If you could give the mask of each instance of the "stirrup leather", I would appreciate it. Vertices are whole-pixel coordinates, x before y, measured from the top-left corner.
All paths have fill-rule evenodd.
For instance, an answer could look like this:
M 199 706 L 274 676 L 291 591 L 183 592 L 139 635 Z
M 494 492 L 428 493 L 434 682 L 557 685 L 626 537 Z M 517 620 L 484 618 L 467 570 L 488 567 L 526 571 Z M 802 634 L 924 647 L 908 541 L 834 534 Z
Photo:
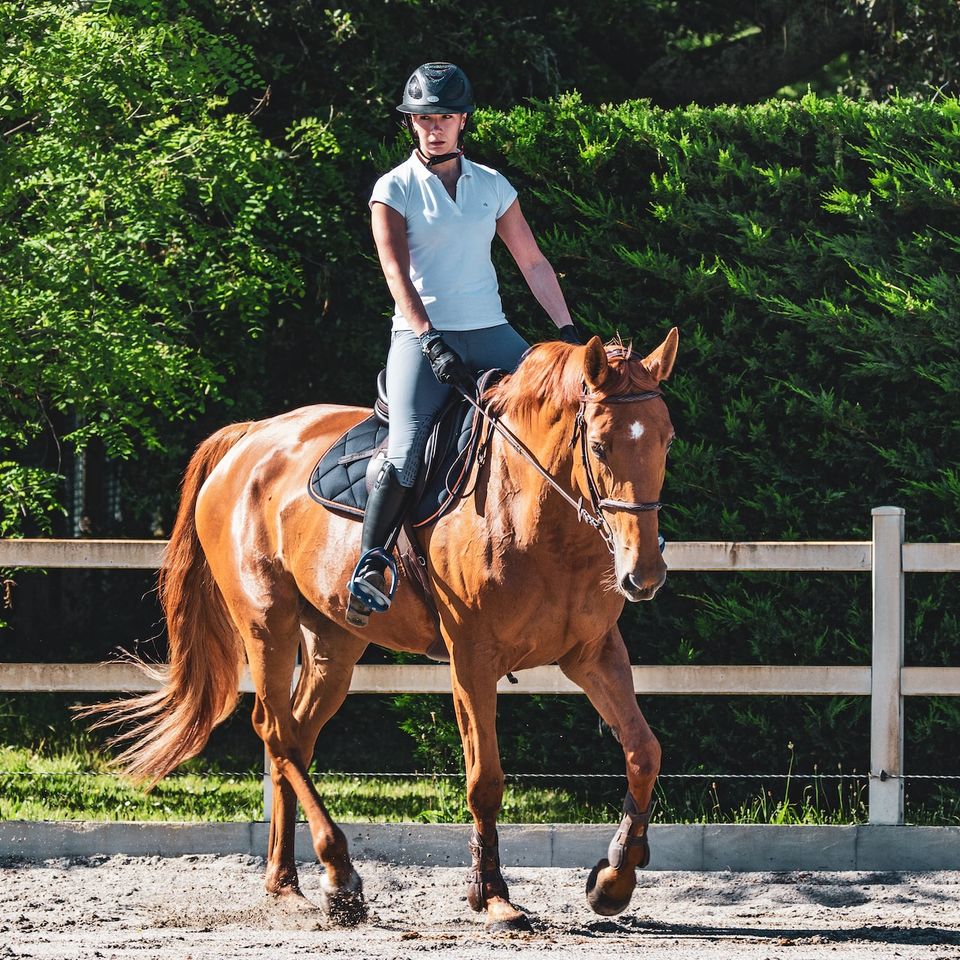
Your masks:
M 393 557 L 382 548 L 377 547 L 365 552 L 360 558 L 348 583 L 348 589 L 352 597 L 369 607 L 372 611 L 385 612 L 389 609 L 398 585 L 398 572 L 397 565 Z M 390 574 L 390 586 L 386 593 L 375 587 L 365 580 L 361 575 L 369 560 L 377 560 L 383 563 Z

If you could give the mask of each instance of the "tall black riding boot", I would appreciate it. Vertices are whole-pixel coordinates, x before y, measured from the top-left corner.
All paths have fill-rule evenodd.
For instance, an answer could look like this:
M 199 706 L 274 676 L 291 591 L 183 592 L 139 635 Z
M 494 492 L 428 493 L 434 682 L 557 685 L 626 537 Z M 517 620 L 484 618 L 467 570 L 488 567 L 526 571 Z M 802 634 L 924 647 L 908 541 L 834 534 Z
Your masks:
M 350 584 L 350 597 L 345 618 L 350 625 L 361 627 L 366 625 L 372 612 L 377 611 L 383 612 L 390 606 L 391 598 L 386 586 L 386 571 L 390 562 L 384 548 L 400 523 L 412 490 L 402 485 L 394 465 L 388 461 L 382 466 L 369 496 L 363 522 L 361 542 L 361 558 Z

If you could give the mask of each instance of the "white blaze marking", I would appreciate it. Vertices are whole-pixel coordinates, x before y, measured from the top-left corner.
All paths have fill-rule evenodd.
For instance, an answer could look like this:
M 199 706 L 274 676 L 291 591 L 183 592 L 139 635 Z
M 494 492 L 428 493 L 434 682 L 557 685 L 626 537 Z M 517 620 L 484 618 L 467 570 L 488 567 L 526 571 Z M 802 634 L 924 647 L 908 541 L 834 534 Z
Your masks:
M 632 439 L 637 440 L 643 436 L 644 432 L 644 426 L 639 422 L 634 422 L 630 428 L 630 434 Z

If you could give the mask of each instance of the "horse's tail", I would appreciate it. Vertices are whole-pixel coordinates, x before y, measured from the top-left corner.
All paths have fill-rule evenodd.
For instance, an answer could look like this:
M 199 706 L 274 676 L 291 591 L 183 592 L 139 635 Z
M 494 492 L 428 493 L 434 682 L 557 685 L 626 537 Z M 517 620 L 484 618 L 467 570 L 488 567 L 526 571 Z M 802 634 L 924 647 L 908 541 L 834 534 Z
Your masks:
M 129 657 L 145 674 L 162 683 L 161 689 L 139 697 L 97 704 L 80 710 L 81 715 L 100 715 L 94 726 L 121 724 L 126 728 L 109 742 L 125 747 L 114 762 L 133 779 L 153 785 L 183 761 L 201 752 L 214 726 L 231 714 L 238 698 L 237 686 L 243 657 L 243 646 L 208 564 L 197 534 L 195 510 L 200 488 L 217 464 L 248 430 L 250 423 L 237 423 L 221 429 L 198 446 L 185 472 L 177 518 L 162 561 L 158 585 L 167 625 L 169 667 L 151 665 L 136 657 Z

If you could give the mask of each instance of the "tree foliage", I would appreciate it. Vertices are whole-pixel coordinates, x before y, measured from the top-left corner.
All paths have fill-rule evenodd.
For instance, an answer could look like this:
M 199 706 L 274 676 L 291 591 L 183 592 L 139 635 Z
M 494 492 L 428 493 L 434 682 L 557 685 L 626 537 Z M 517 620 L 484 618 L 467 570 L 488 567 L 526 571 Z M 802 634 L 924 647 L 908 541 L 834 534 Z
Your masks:
M 160 423 L 195 414 L 243 359 L 271 307 L 302 292 L 301 268 L 290 244 L 302 226 L 286 151 L 263 139 L 249 117 L 224 110 L 229 92 L 257 83 L 249 52 L 230 38 L 211 35 L 194 20 L 142 22 L 113 14 L 65 13 L 63 4 L 0 5 L 6 35 L 17 38 L 0 65 L 0 111 L 5 133 L 0 165 L 0 457 L 8 534 L 16 514 L 42 523 L 50 505 L 48 480 L 24 482 L 22 469 L 7 462 L 47 433 L 78 449 L 96 437 L 112 457 L 129 457 L 137 448 L 162 446 Z
M 352 129 L 366 130 L 388 112 L 406 77 L 418 63 L 432 59 L 454 59 L 474 78 L 481 102 L 503 109 L 530 97 L 542 99 L 575 89 L 595 104 L 647 97 L 658 106 L 754 103 L 785 90 L 802 94 L 810 83 L 815 93 L 885 98 L 896 92 L 929 98 L 937 92 L 956 95 L 960 48 L 960 25 L 954 0 L 918 4 L 897 0 L 746 0 L 722 3 L 707 0 L 604 0 L 600 2 L 525 0 L 480 0 L 468 6 L 451 0 L 411 0 L 397 5 L 355 1 L 333 9 L 305 0 L 253 4 L 238 0 L 207 0 L 191 6 L 209 25 L 223 25 L 256 48 L 277 96 L 280 114 L 314 109 L 317 103 L 348 111 Z
M 467 9 L 448 0 L 420 0 L 389 6 L 359 3 L 331 10 L 306 1 L 251 5 L 230 0 L 107 0 L 95 3 L 4 3 L 0 9 L 7 39 L 0 67 L 4 150 L 0 158 L 0 274 L 4 282 L 0 314 L 0 380 L 9 385 L 0 404 L 0 461 L 59 471 L 61 447 L 101 439 L 112 457 L 160 446 L 184 450 L 206 427 L 173 430 L 167 421 L 189 419 L 207 410 L 251 416 L 325 396 L 355 401 L 382 357 L 383 286 L 354 282 L 373 269 L 364 202 L 377 167 L 400 154 L 381 145 L 397 130 L 392 104 L 408 70 L 442 42 L 474 77 L 480 101 L 500 106 L 578 86 L 587 102 L 645 95 L 660 103 L 756 99 L 826 63 L 804 31 L 843 48 L 855 89 L 885 93 L 898 84 L 917 92 L 948 83 L 959 43 L 943 6 L 837 0 L 833 3 L 672 4 L 656 0 L 591 5 L 484 2 Z M 52 501 L 29 496 L 49 482 L 9 465 L 2 470 L 9 515 L 40 522 Z M 154 501 L 175 483 L 153 459 L 140 483 L 142 495 Z M 324 342 L 335 363 L 318 366 L 303 342 Z M 371 360 L 356 361 L 355 342 L 373 339 Z M 798 49 L 814 59 L 801 70 L 788 62 Z

